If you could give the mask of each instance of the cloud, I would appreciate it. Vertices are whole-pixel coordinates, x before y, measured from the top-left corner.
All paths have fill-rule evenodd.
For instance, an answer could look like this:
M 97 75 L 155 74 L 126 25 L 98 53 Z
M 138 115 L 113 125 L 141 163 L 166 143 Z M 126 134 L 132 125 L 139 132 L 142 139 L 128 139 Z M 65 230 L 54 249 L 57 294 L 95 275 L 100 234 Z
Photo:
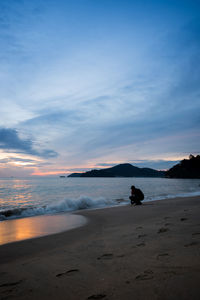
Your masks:
M 67 169 L 64 171 L 71 172 L 85 172 L 91 170 L 91 168 L 86 168 L 82 167 L 84 168 L 73 168 Z
M 31 163 L 35 163 L 36 161 L 32 159 L 27 159 L 16 157 L 7 157 L 9 158 L 0 159 L 0 164 L 5 164 L 15 162 Z
M 0 128 L 0 149 L 11 151 L 14 151 L 18 153 L 24 153 L 32 155 L 46 158 L 57 157 L 58 153 L 53 150 L 47 149 L 38 150 L 34 149 L 33 141 L 29 139 L 24 139 L 20 138 L 16 129 L 4 128 Z
M 44 150 L 43 150 L 39 152 L 38 153 L 39 156 L 46 158 L 53 158 L 58 156 L 58 153 L 57 152 L 53 150 L 46 149 Z
M 118 163 L 98 163 L 94 166 L 101 167 L 111 167 L 116 165 Z
M 170 154 L 199 148 L 199 141 L 196 135 L 192 135 L 195 128 L 199 128 L 200 63 L 200 18 L 192 19 L 199 14 L 199 9 L 185 11 L 184 5 L 157 5 L 157 1 L 151 1 L 151 11 L 130 3 L 126 7 L 121 4 L 107 6 L 102 4 L 101 10 L 95 10 L 93 15 L 89 9 L 66 4 L 62 1 L 60 6 L 48 1 L 43 4 L 39 2 L 14 1 L 5 1 L 1 24 L 0 35 L 2 46 L 0 51 L 1 69 L 0 73 L 1 85 L 1 125 L 5 129 L 0 129 L 0 149 L 49 158 L 56 158 L 59 151 L 59 158 L 53 161 L 55 166 L 76 166 L 91 163 L 104 167 L 111 166 L 107 161 L 130 161 L 135 158 L 176 157 Z M 166 162 L 137 161 L 140 166 L 147 163 L 162 168 L 168 167 Z M 21 132 L 26 133 L 26 129 L 32 138 L 22 138 Z M 74 22 L 74 12 L 80 16 L 79 22 Z M 154 3 L 157 11 L 153 9 L 152 3 Z
M 164 170 L 168 169 L 177 164 L 181 161 L 177 160 L 173 160 L 175 161 L 169 160 L 134 160 L 129 162 L 135 166 L 143 168 L 144 167 L 157 169 Z
M 179 163 L 179 160 L 143 160 L 129 160 L 129 161 L 126 162 L 135 166 L 142 168 L 144 167 L 158 169 L 166 169 L 170 168 L 176 164 Z M 116 165 L 120 163 L 118 162 L 119 163 L 97 163 L 96 166 L 101 167 L 111 167 Z M 119 162 L 121 163 L 127 163 L 125 162 Z
M 10 166 L 9 164 L 9 167 L 6 167 L 0 168 L 0 177 L 11 177 L 9 176 L 16 177 L 14 176 L 19 177 L 23 177 L 30 176 L 34 169 L 30 168 L 23 168 L 20 166 Z

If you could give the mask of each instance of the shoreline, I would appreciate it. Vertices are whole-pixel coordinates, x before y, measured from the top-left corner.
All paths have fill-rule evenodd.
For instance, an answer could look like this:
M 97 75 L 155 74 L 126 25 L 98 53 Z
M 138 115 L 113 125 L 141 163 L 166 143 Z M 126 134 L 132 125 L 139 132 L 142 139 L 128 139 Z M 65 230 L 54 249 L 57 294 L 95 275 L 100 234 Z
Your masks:
M 56 210 L 51 211 L 47 210 L 47 212 L 39 213 L 35 212 L 35 214 L 30 212 L 33 210 L 42 209 L 48 208 L 48 205 L 35 207 L 34 206 L 30 207 L 16 207 L 4 209 L 3 208 L 0 212 L 0 224 L 5 221 L 16 220 L 24 218 L 30 218 L 38 216 L 55 215 L 65 213 L 70 213 L 72 214 L 77 212 L 75 211 L 102 209 L 109 207 L 114 207 L 119 205 L 119 202 L 120 203 L 124 203 L 120 205 L 128 205 L 130 202 L 128 195 L 125 199 L 123 198 L 118 198 L 107 200 L 111 202 L 108 206 L 108 204 L 102 204 L 104 205 L 98 207 L 92 206 L 79 209 L 78 208 L 70 210 L 60 210 L 56 211 Z M 155 201 L 162 201 L 170 199 L 183 198 L 200 197 L 200 190 L 197 191 L 189 192 L 174 194 L 176 195 L 170 194 L 163 196 L 153 196 L 155 197 L 150 196 L 150 198 L 146 197 L 144 198 L 143 203 Z M 86 197 L 84 196 L 79 196 L 79 198 Z M 113 201 L 118 204 L 111 203 Z M 77 199 L 74 199 L 75 204 Z
M 60 233 L 0 246 L 0 263 L 1 267 L 0 290 L 3 299 L 11 298 L 26 299 L 66 299 L 70 300 L 89 299 L 110 299 L 117 300 L 126 299 L 130 300 L 155 299 L 179 299 L 184 300 L 200 298 L 199 282 L 200 278 L 200 196 L 190 198 L 179 198 L 147 202 L 141 206 L 120 206 L 103 209 L 79 211 L 78 214 L 82 215 L 90 220 L 84 226 Z
M 129 207 L 131 204 L 121 204 L 121 205 L 92 208 L 86 209 L 82 209 L 74 211 L 70 211 L 62 212 L 56 214 L 38 215 L 34 215 L 34 216 L 11 219 L 0 222 L 0 224 L 5 225 L 5 221 L 9 222 L 8 226 L 6 226 L 0 230 L 0 237 L 1 235 L 1 231 L 7 231 L 10 238 L 0 238 L 0 247 L 8 244 L 17 243 L 29 240 L 36 239 L 43 237 L 61 234 L 73 229 L 79 228 L 80 226 L 84 226 L 91 220 L 86 216 L 88 212 L 105 210 L 106 209 L 112 209 L 124 207 Z M 182 197 L 166 198 L 155 200 L 148 200 L 144 201 L 142 206 L 162 201 L 176 201 L 176 200 L 189 198 L 200 199 L 200 196 L 193 196 L 191 197 Z M 17 238 L 10 240 L 15 233 L 16 236 L 16 229 L 11 227 L 9 223 L 16 223 L 18 230 L 22 227 L 27 225 L 32 228 L 27 231 L 27 235 L 21 232 L 17 232 Z M 58 220 L 56 220 L 59 224 L 54 228 L 49 229 L 48 226 L 51 226 L 51 222 L 55 221 L 54 218 Z M 69 218 L 66 225 L 60 219 L 61 219 L 64 217 Z M 42 220 L 41 229 L 38 225 L 35 221 Z M 20 234 L 26 237 L 24 238 L 19 238 Z M 49 219 L 46 223 L 44 219 Z M 4 240 L 8 240 L 8 242 L 4 242 Z M 78 218 L 76 220 L 73 216 Z M 10 227 L 11 228 L 11 232 L 9 232 Z M 17 223 L 23 223 L 18 225 Z M 29 222 L 31 224 L 25 224 Z M 90 212 L 89 215 L 90 218 Z

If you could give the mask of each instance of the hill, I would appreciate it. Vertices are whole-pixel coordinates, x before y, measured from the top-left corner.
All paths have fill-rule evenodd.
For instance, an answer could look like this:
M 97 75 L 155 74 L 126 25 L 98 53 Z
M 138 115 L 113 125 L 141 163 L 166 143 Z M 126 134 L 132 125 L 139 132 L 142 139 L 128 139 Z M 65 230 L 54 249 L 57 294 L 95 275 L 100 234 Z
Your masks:
M 68 177 L 81 177 L 82 173 L 73 173 L 67 176 Z
M 83 173 L 79 173 L 79 175 L 77 176 L 77 173 L 73 173 L 68 176 L 69 177 L 164 177 L 166 172 L 162 171 L 158 171 L 150 168 L 142 168 L 136 167 L 130 164 L 126 163 L 127 164 L 120 164 L 113 167 L 104 169 L 96 170 L 96 169 Z
M 167 171 L 165 176 L 169 178 L 189 178 L 193 179 L 196 178 L 200 178 L 200 155 L 195 156 L 191 155 L 190 154 L 189 159 L 185 159 L 183 160 L 178 164 L 174 166 Z

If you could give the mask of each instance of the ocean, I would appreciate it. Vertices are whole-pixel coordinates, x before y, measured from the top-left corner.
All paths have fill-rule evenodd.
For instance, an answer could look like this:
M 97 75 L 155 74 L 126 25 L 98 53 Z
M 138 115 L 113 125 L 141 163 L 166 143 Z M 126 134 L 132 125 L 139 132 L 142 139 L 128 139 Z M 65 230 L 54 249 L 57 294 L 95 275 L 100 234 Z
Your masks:
M 121 205 L 125 205 L 129 203 L 130 190 L 131 184 L 142 190 L 145 196 L 144 202 L 154 200 L 158 200 L 179 197 L 196 196 L 200 195 L 200 179 L 177 179 L 155 178 L 81 178 L 39 177 L 32 178 L 0 178 L 0 221 L 34 216 L 47 215 L 54 215 L 59 213 L 76 211 L 82 209 L 94 209 Z

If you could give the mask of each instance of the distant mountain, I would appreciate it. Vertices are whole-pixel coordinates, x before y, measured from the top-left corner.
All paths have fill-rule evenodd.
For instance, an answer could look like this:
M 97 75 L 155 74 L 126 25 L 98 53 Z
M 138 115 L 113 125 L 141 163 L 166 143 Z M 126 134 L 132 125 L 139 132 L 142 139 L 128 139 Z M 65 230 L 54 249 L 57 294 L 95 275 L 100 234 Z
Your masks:
M 183 160 L 178 164 L 177 164 L 171 168 L 167 171 L 165 176 L 169 178 L 200 178 L 200 155 L 195 156 L 191 155 L 190 154 L 189 159 L 185 159 Z
M 126 163 L 127 164 L 120 164 L 113 167 L 104 169 L 87 171 L 88 172 L 82 173 L 73 173 L 67 177 L 164 177 L 166 172 L 162 171 L 158 171 L 153 169 L 147 168 L 142 168 L 136 167 L 130 164 Z

